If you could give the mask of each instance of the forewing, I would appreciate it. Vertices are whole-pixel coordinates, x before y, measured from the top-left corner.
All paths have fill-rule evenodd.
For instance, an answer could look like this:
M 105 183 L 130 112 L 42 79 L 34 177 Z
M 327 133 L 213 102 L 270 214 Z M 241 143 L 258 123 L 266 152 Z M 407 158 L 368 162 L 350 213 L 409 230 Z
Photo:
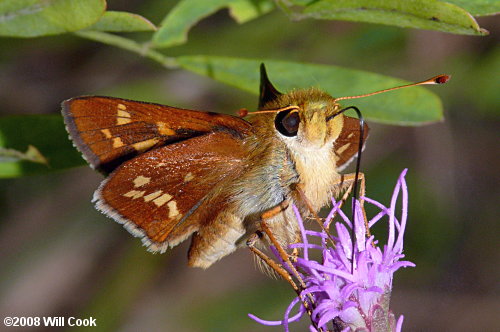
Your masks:
M 243 136 L 248 133 L 250 126 L 245 120 L 233 116 L 209 112 L 203 112 L 176 108 L 168 106 L 108 97 L 89 96 L 70 99 L 63 102 L 62 111 L 67 128 L 75 144 L 92 167 L 106 174 L 110 173 L 120 164 L 139 154 L 157 147 L 199 136 L 222 129 Z
M 357 155 L 359 147 L 360 141 L 360 124 L 359 119 L 354 118 L 346 116 L 344 116 L 344 121 L 341 133 L 334 143 L 334 152 L 337 158 L 337 170 L 342 171 Z M 369 130 L 368 126 L 364 123 L 363 148 L 365 143 L 368 136 Z
M 101 185 L 94 195 L 94 200 L 98 209 L 124 226 L 131 234 L 142 238 L 143 242 L 150 250 L 163 252 L 168 248 L 181 242 L 198 229 L 199 222 L 190 220 L 190 216 L 203 201 L 210 196 L 214 188 L 218 188 L 230 179 L 242 173 L 245 154 L 240 139 L 227 132 L 219 131 L 155 149 L 142 154 L 118 167 Z M 173 230 L 177 230 L 175 237 L 166 238 Z

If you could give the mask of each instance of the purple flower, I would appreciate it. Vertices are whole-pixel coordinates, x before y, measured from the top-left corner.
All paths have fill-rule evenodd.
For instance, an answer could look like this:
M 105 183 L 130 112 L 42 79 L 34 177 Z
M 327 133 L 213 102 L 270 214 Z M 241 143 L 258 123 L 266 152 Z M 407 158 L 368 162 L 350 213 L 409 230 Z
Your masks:
M 297 297 L 292 300 L 281 321 L 266 321 L 249 314 L 251 318 L 264 325 L 283 325 L 285 331 L 289 331 L 289 323 L 299 320 L 307 311 L 303 303 L 306 301 L 312 323 L 310 331 L 322 331 L 334 329 L 345 331 L 401 331 L 403 316 L 396 320 L 389 307 L 394 272 L 402 267 L 416 266 L 408 261 L 402 261 L 403 239 L 407 219 L 408 195 L 405 178 L 406 168 L 400 175 L 393 193 L 390 206 L 386 207 L 378 202 L 366 197 L 361 198 L 365 203 L 374 205 L 381 211 L 367 221 L 370 228 L 385 216 L 388 222 L 388 241 L 382 248 L 372 236 L 366 237 L 367 232 L 364 220 L 364 212 L 358 201 L 355 205 L 354 216 L 355 245 L 351 237 L 352 223 L 340 208 L 340 203 L 332 199 L 333 208 L 324 223 L 325 229 L 329 226 L 333 216 L 339 214 L 345 224 L 339 222 L 335 223 L 336 237 L 331 236 L 324 231 L 320 232 L 306 230 L 298 210 L 294 207 L 302 235 L 302 243 L 293 244 L 290 248 L 302 248 L 302 255 L 294 264 L 306 286 Z M 402 209 L 400 219 L 396 217 L 396 203 L 401 193 Z M 316 251 L 320 251 L 322 257 L 319 262 L 309 258 Z M 301 304 L 296 315 L 290 316 L 292 310 L 297 304 Z M 333 239 L 335 246 L 331 245 L 329 238 Z

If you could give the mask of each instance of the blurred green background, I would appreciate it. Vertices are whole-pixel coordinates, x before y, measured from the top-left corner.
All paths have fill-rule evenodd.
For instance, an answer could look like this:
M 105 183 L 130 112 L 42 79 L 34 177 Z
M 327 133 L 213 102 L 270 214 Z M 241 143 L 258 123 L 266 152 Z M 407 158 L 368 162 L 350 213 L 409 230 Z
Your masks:
M 399 271 L 395 278 L 392 307 L 396 314 L 405 314 L 404 331 L 498 331 L 499 287 L 498 213 L 499 191 L 498 127 L 500 74 L 499 21 L 493 17 L 479 18 L 480 26 L 490 31 L 490 36 L 476 37 L 366 24 L 309 20 L 292 22 L 279 10 L 239 26 L 222 10 L 200 22 L 190 33 L 188 43 L 168 50 L 168 55 L 189 54 L 207 54 L 267 58 L 338 65 L 416 81 L 441 73 L 452 74 L 452 80 L 444 86 L 430 88 L 442 98 L 445 111 L 445 122 L 421 127 L 400 127 L 371 124 L 371 135 L 363 155 L 362 169 L 367 177 L 368 196 L 388 204 L 397 177 L 403 168 L 409 168 L 410 214 L 406 236 L 406 258 L 417 264 L 416 268 Z M 280 319 L 294 293 L 285 282 L 270 279 L 258 271 L 249 252 L 242 250 L 222 260 L 206 271 L 186 267 L 187 242 L 163 255 L 152 255 L 121 227 L 95 210 L 89 200 L 103 178 L 86 166 L 62 172 L 0 181 L 0 316 L 74 316 L 78 318 L 95 317 L 100 331 L 281 331 L 279 327 L 272 328 L 259 325 L 248 318 L 247 312 L 269 319 Z M 123 50 L 66 35 L 33 39 L 0 38 L 0 115 L 23 114 L 59 114 L 60 101 L 74 96 L 94 94 L 157 102 L 180 107 L 231 113 L 243 107 L 254 109 L 257 103 L 255 96 L 183 70 L 166 70 L 155 63 Z M 157 24 L 166 11 L 163 1 L 124 1 L 109 1 L 109 8 L 139 13 Z M 304 331 L 309 322 L 305 317 L 301 323 L 292 325 L 292 331 Z M 374 231 L 384 237 L 382 228 Z

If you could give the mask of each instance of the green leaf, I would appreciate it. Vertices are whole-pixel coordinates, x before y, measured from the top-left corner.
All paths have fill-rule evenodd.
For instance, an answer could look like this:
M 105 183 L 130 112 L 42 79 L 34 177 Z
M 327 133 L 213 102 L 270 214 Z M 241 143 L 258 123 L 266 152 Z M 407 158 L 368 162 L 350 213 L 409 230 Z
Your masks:
M 340 20 L 374 23 L 399 26 L 400 27 L 433 30 L 459 34 L 478 35 L 484 35 L 488 33 L 486 30 L 480 28 L 472 16 L 465 10 L 450 3 L 434 0 L 414 0 L 410 1 L 392 0 L 320 0 L 305 7 L 302 13 L 307 17 L 311 17 L 319 19 Z
M 145 18 L 139 15 L 131 13 L 126 12 L 110 11 L 106 11 L 102 17 L 93 25 L 86 29 L 90 30 L 112 32 L 130 32 L 149 31 L 153 31 L 157 30 L 155 25 Z
M 161 23 L 161 28 L 153 35 L 153 46 L 160 48 L 164 48 L 186 43 L 188 32 L 197 22 L 223 8 L 229 7 L 232 16 L 240 23 L 254 18 L 272 9 L 272 3 L 268 0 L 213 0 L 209 1 L 189 0 L 181 0 L 168 14 Z
M 500 13 L 500 0 L 447 0 L 447 2 L 454 4 L 466 10 L 474 16 L 481 16 L 492 15 Z
M 13 116 L 0 117 L 0 149 L 24 151 L 28 149 L 30 145 L 35 146 L 39 152 L 47 161 L 46 165 L 20 159 L 0 161 L 0 178 L 6 178 L 45 173 L 58 170 L 86 164 L 78 151 L 72 146 L 64 126 L 62 116 L 58 115 L 17 115 Z
M 104 13 L 106 6 L 105 0 L 87 0 L 83 1 L 79 0 L 5 0 L 0 2 L 0 36 L 21 37 L 33 37 L 58 34 L 83 29 L 95 23 Z
M 462 101 L 467 100 L 466 104 L 472 103 L 475 107 L 469 110 L 477 116 L 479 112 L 483 116 L 488 116 L 497 120 L 500 119 L 500 111 L 498 93 L 498 88 L 500 85 L 500 47 L 497 46 L 490 51 L 481 55 L 480 61 L 466 57 L 462 59 L 463 63 L 467 63 L 465 72 L 460 73 L 460 78 L 457 74 L 457 81 L 453 84 L 459 88 L 454 91 Z M 457 96 L 451 96 L 449 97 L 457 99 Z
M 240 0 L 236 1 L 233 1 L 228 5 L 230 14 L 237 22 L 241 24 L 256 18 L 262 15 L 271 11 L 274 7 L 274 2 L 270 0 Z
M 295 88 L 308 88 L 314 86 L 322 89 L 336 97 L 362 94 L 409 83 L 402 80 L 368 72 L 327 65 L 311 64 L 269 60 L 243 59 L 237 58 L 210 56 L 183 56 L 178 58 L 179 65 L 186 69 L 256 94 L 259 90 L 259 66 L 261 62 L 265 63 L 271 80 L 281 92 L 285 92 Z M 355 105 L 359 107 L 366 119 L 377 122 L 400 125 L 420 125 L 440 121 L 443 117 L 441 101 L 438 96 L 423 87 L 414 87 L 360 99 L 341 101 L 344 106 Z

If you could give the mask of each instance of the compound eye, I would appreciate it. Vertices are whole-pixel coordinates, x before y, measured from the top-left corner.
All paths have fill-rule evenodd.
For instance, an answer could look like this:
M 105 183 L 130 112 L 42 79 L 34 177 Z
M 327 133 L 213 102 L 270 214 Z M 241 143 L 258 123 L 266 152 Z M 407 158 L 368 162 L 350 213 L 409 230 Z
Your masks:
M 297 135 L 298 130 L 300 122 L 300 117 L 298 111 L 295 109 L 291 109 L 278 113 L 275 119 L 275 126 L 278 131 L 283 135 L 288 137 L 292 137 Z

